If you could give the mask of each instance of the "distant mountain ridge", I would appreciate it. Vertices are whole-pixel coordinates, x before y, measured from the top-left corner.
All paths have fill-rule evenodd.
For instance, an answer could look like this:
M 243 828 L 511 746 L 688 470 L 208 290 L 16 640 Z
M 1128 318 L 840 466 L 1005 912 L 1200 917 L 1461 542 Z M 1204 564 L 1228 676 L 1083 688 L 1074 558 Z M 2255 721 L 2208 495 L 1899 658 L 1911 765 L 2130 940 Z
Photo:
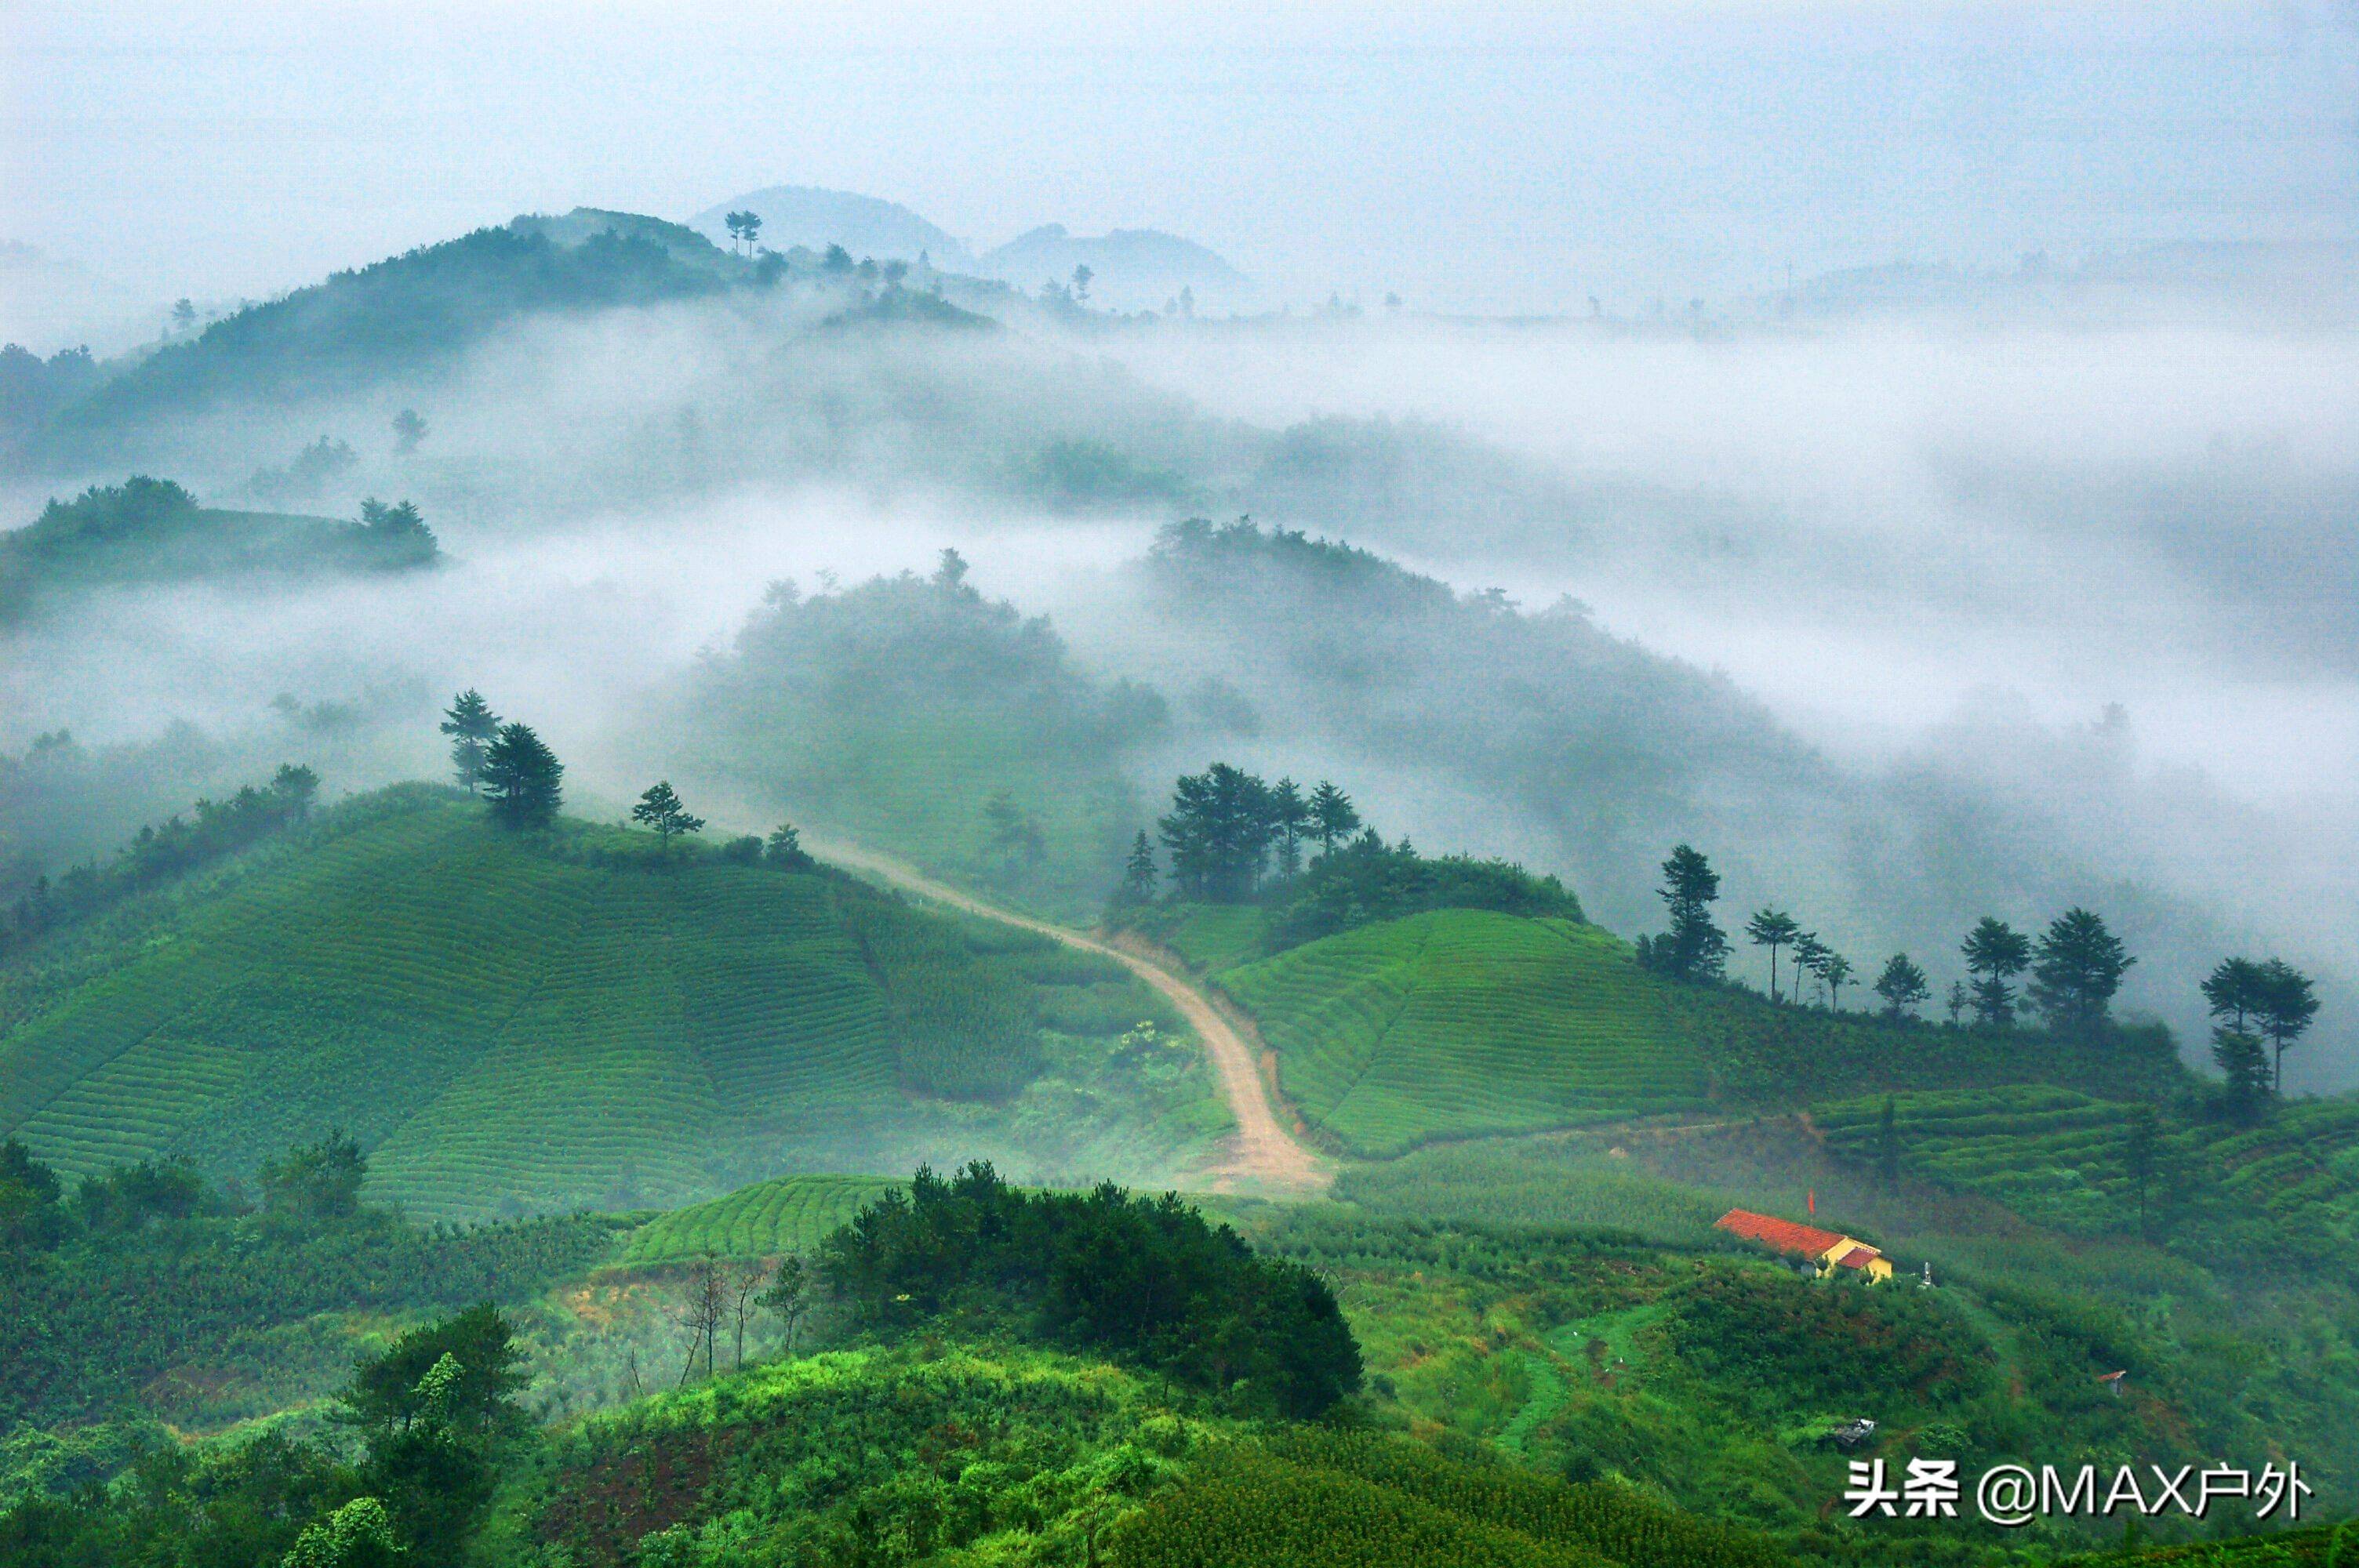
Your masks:
M 841 244 L 854 256 L 916 262 L 921 254 L 944 271 L 974 273 L 976 258 L 960 240 L 899 203 L 856 193 L 801 186 L 777 186 L 735 196 L 692 217 L 688 225 L 723 246 L 732 243 L 725 222 L 732 211 L 751 211 L 764 221 L 759 243 L 780 253 L 798 245 L 822 252 L 831 244 Z
M 1028 292 L 1047 283 L 1069 284 L 1079 265 L 1091 269 L 1091 302 L 1123 309 L 1156 309 L 1176 301 L 1183 289 L 1201 308 L 1238 310 L 1256 303 L 1254 281 L 1212 250 L 1184 237 L 1151 229 L 1118 229 L 1096 237 L 1072 234 L 1062 223 L 1047 223 L 978 255 L 956 237 L 900 203 L 851 192 L 800 186 L 777 186 L 738 195 L 695 215 L 688 226 L 725 246 L 732 243 L 725 222 L 732 211 L 751 211 L 763 218 L 760 243 L 781 253 L 798 245 L 818 252 L 838 243 L 855 257 L 916 262 L 921 255 L 943 271 L 996 280 Z
M 1253 301 L 1254 283 L 1214 252 L 1186 238 L 1154 230 L 1114 230 L 1097 237 L 1074 236 L 1062 224 L 1051 223 L 1033 230 L 984 254 L 980 263 L 985 274 L 1019 287 L 1034 287 L 1048 280 L 1069 281 L 1077 267 L 1086 265 L 1092 273 L 1092 299 L 1121 308 L 1158 308 L 1186 289 L 1200 307 L 1239 309 Z

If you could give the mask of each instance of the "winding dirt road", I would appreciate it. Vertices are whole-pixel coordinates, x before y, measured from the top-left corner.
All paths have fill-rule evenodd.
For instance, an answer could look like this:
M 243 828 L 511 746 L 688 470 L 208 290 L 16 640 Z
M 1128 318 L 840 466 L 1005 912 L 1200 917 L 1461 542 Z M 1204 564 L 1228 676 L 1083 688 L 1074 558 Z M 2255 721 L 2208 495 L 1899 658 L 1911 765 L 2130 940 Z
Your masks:
M 1332 1179 L 1332 1170 L 1288 1133 L 1278 1118 L 1248 1043 L 1194 983 L 1164 966 L 1081 932 L 1003 909 L 930 877 L 897 859 L 846 843 L 807 841 L 806 848 L 819 859 L 881 879 L 916 895 L 979 916 L 1030 931 L 1119 963 L 1172 1001 L 1204 1044 L 1236 1126 L 1224 1159 L 1207 1173 L 1215 1192 L 1250 1185 L 1277 1193 L 1302 1194 L 1322 1192 Z

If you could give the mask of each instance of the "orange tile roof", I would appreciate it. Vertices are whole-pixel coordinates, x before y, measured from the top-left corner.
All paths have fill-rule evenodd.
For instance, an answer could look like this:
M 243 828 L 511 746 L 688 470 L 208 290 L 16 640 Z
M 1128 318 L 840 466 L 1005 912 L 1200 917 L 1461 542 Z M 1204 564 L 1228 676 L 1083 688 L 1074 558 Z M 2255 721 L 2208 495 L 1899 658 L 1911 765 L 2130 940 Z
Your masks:
M 1842 1235 L 1772 1217 L 1734 1208 L 1716 1221 L 1716 1227 L 1744 1238 L 1760 1241 L 1776 1250 L 1818 1259 L 1845 1239 Z
M 1854 1244 L 1849 1250 L 1834 1260 L 1836 1265 L 1854 1269 L 1864 1269 L 1873 1260 L 1882 1256 L 1877 1249 L 1862 1244 Z

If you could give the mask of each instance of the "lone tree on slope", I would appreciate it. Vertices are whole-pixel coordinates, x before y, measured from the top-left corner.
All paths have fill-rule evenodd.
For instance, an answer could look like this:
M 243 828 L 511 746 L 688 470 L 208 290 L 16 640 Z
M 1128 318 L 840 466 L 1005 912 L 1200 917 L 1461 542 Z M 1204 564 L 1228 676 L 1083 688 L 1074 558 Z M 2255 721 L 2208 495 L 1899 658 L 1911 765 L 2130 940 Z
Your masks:
M 1994 916 L 1984 916 L 1970 932 L 1962 948 L 1969 973 L 1974 977 L 1973 994 L 1979 1022 L 1990 1028 L 2006 1028 L 2014 1022 L 2015 1000 L 2012 980 L 2030 964 L 2030 940 Z
M 1665 884 L 1658 891 L 1667 903 L 1669 929 L 1653 946 L 1657 968 L 1677 979 L 1690 979 L 1717 978 L 1723 970 L 1728 949 L 1725 935 L 1711 918 L 1710 906 L 1719 896 L 1719 878 L 1701 853 L 1681 842 L 1662 865 Z
M 2055 919 L 2039 941 L 2029 989 L 2052 1031 L 2061 1034 L 2089 1031 L 2103 1025 L 2127 968 L 2136 963 L 2099 915 L 2077 906 Z
M 483 776 L 494 819 L 515 831 L 546 827 L 552 824 L 561 805 L 562 763 L 529 727 L 519 722 L 504 725 L 486 750 Z
M 787 871 L 804 871 L 813 869 L 816 863 L 810 854 L 802 848 L 799 831 L 792 824 L 781 823 L 768 836 L 766 848 L 766 859 L 770 863 Z
M 1923 970 L 1903 953 L 1896 953 L 1886 962 L 1873 987 L 1876 995 L 1885 1001 L 1885 1016 L 1897 1021 L 1913 1016 L 1914 1009 L 1930 998 L 1930 987 Z
M 657 833 L 661 849 L 668 854 L 669 843 L 674 837 L 700 833 L 705 826 L 704 819 L 690 814 L 668 781 L 662 781 L 646 790 L 637 805 L 632 808 L 632 819 Z
M 500 720 L 479 692 L 472 687 L 457 696 L 439 729 L 451 739 L 451 758 L 457 782 L 473 795 L 484 778 L 488 745 L 499 733 Z
M 1773 1003 L 1778 1000 L 1777 956 L 1780 947 L 1792 944 L 1800 934 L 1799 925 L 1789 914 L 1765 906 L 1752 916 L 1745 931 L 1753 945 L 1768 948 L 1770 971 L 1769 995 Z
M 1117 902 L 1124 906 L 1140 906 L 1151 902 L 1155 894 L 1158 873 L 1148 836 L 1143 827 L 1136 832 L 1125 863 L 1124 879 L 1117 892 Z

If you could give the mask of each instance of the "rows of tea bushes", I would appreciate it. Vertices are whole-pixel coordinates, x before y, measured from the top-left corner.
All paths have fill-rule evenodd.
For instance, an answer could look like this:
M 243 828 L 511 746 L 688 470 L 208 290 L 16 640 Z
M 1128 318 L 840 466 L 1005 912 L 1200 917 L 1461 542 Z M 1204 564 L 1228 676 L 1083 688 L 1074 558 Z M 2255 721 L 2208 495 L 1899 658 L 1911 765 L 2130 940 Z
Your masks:
M 1304 1119 L 1357 1155 L 1391 1156 L 1436 1138 L 1529 1130 L 1690 1108 L 1704 1103 L 1704 1058 L 1656 1000 L 1662 987 L 1634 966 L 1619 942 L 1593 927 L 1483 912 L 1452 911 L 1412 916 L 1321 940 L 1219 975 L 1220 983 L 1253 1013 L 1278 1058 L 1281 1085 Z

